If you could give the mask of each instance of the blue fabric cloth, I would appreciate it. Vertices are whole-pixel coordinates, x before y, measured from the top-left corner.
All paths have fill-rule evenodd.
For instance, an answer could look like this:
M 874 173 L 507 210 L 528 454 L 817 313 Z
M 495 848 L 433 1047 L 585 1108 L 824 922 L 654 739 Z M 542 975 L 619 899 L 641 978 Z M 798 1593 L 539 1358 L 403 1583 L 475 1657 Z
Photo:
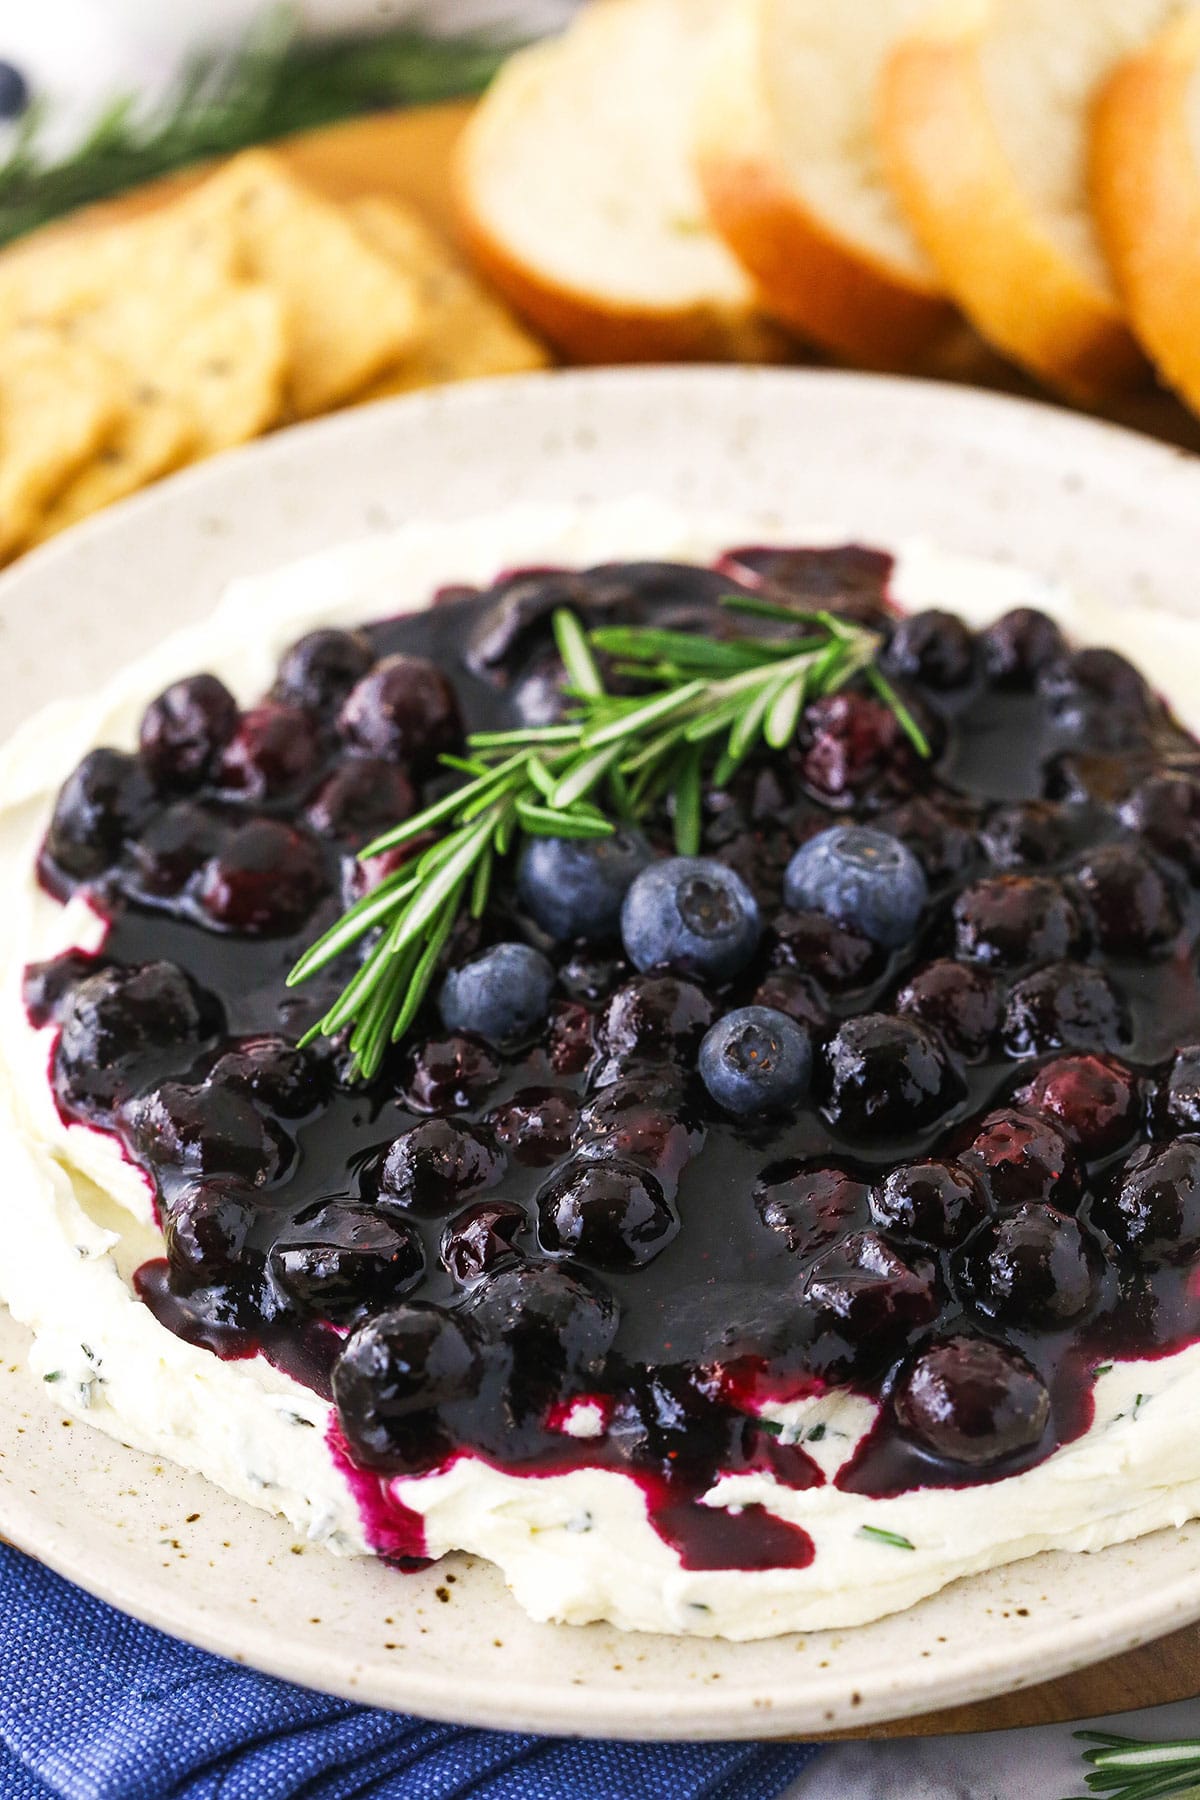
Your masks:
M 4 1800 L 361 1800 L 741 1800 L 775 1800 L 816 1752 L 810 1746 L 755 1744 L 619 1744 L 462 1729 L 360 1707 L 298 1688 L 172 1640 L 102 1604 L 11 1548 L 0 1546 L 0 1797 Z

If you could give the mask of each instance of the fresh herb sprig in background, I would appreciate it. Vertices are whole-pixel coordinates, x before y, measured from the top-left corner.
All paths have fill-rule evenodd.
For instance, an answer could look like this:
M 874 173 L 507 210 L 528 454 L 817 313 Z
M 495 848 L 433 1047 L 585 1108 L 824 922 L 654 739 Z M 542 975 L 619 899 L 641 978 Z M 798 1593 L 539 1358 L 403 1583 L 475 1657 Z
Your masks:
M 1090 1771 L 1085 1778 L 1089 1796 L 1108 1795 L 1113 1800 L 1200 1800 L 1200 1739 L 1147 1742 L 1107 1732 L 1091 1730 L 1074 1733 L 1078 1740 L 1093 1746 L 1083 1754 Z
M 704 781 L 725 787 L 748 756 L 762 746 L 779 751 L 792 741 L 803 707 L 863 674 L 888 703 L 921 755 L 930 750 L 917 724 L 875 665 L 879 638 L 826 612 L 808 613 L 732 595 L 724 604 L 791 626 L 789 637 L 704 637 L 643 628 L 608 628 L 586 634 L 570 611 L 555 614 L 554 633 L 568 678 L 569 716 L 560 724 L 473 735 L 465 757 L 443 757 L 443 764 L 464 778 L 451 792 L 375 840 L 360 854 L 367 859 L 411 847 L 411 855 L 347 912 L 298 962 L 288 981 L 301 984 L 373 932 L 377 938 L 340 996 L 307 1037 L 332 1036 L 347 1030 L 355 1070 L 368 1080 L 378 1072 L 389 1047 L 407 1033 L 437 971 L 440 958 L 460 916 L 482 917 L 497 867 L 521 834 L 598 839 L 672 801 L 676 849 L 690 855 L 700 848 Z M 636 677 L 649 690 L 632 695 L 607 692 L 594 653 L 597 649 L 613 659 L 614 672 Z M 417 843 L 433 831 L 440 835 L 424 849 Z

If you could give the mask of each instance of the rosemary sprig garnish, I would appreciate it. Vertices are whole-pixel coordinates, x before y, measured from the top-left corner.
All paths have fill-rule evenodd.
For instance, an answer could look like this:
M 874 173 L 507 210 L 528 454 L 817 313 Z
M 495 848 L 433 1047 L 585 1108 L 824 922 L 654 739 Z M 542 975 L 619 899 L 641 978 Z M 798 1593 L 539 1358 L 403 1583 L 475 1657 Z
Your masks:
M 859 1529 L 859 1535 L 870 1538 L 886 1545 L 908 1551 L 915 1551 L 915 1545 L 905 1536 L 885 1528 L 864 1523 Z
M 496 869 L 522 834 L 596 839 L 645 816 L 671 798 L 676 849 L 687 856 L 700 850 L 704 782 L 725 786 L 748 757 L 762 746 L 781 751 L 792 741 L 803 707 L 863 674 L 885 700 L 921 755 L 930 753 L 919 727 L 874 665 L 879 638 L 826 612 L 805 613 L 754 599 L 729 595 L 727 607 L 789 625 L 791 636 L 712 638 L 646 628 L 606 628 L 586 634 L 575 615 L 562 609 L 554 617 L 555 640 L 569 680 L 570 715 L 562 724 L 474 734 L 463 757 L 442 757 L 443 765 L 465 779 L 450 792 L 363 849 L 366 859 L 412 847 L 412 855 L 355 905 L 299 960 L 288 984 L 303 983 L 373 932 L 376 938 L 343 992 L 303 1041 L 347 1031 L 354 1067 L 366 1080 L 377 1074 L 389 1047 L 407 1033 L 437 971 L 439 959 L 459 917 L 484 915 Z M 596 661 L 597 650 L 647 686 L 636 695 L 608 693 Z M 416 842 L 436 830 L 435 844 L 418 851 Z
M 1074 1737 L 1095 1747 L 1084 1752 L 1084 1761 L 1091 1767 L 1085 1782 L 1091 1795 L 1106 1794 L 1117 1800 L 1195 1800 L 1200 1796 L 1200 1739 L 1147 1742 L 1103 1731 L 1079 1731 Z

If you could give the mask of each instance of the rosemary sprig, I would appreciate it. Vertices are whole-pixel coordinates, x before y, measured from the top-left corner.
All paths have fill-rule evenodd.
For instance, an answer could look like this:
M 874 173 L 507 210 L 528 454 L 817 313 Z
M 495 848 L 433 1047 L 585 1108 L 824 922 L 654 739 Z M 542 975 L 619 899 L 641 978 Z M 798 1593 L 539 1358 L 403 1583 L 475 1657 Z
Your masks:
M 615 831 L 615 820 L 637 821 L 670 798 L 678 853 L 695 855 L 701 844 L 703 781 L 725 786 L 753 751 L 787 747 L 805 706 L 865 673 L 923 756 L 930 750 L 918 726 L 875 667 L 878 638 L 827 613 L 805 613 L 733 595 L 724 604 L 790 626 L 791 636 L 711 638 L 642 628 L 605 628 L 588 634 L 569 610 L 554 615 L 555 640 L 569 681 L 570 715 L 562 724 L 474 734 L 465 757 L 443 757 L 444 767 L 465 778 L 450 792 L 370 844 L 360 854 L 367 859 L 412 848 L 412 852 L 299 959 L 288 984 L 301 984 L 374 933 L 374 941 L 339 997 L 304 1040 L 348 1031 L 355 1070 L 368 1080 L 378 1072 L 389 1047 L 407 1033 L 434 978 L 440 957 L 461 915 L 483 916 L 498 863 L 509 854 L 519 834 L 598 839 Z M 647 685 L 643 693 L 615 695 L 605 689 L 596 650 Z M 415 848 L 433 830 L 440 834 L 432 847 Z
M 1118 1800 L 1200 1800 L 1200 1739 L 1147 1742 L 1103 1731 L 1079 1731 L 1075 1739 L 1095 1746 L 1084 1753 L 1084 1760 L 1091 1768 L 1085 1779 L 1090 1795 L 1107 1794 Z

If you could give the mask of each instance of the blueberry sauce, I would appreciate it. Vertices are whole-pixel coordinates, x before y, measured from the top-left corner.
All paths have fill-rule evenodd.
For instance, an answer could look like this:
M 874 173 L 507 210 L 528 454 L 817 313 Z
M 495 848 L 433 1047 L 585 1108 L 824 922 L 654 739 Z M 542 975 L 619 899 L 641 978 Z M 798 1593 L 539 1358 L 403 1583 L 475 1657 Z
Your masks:
M 261 1353 L 337 1407 L 331 1444 L 379 1550 L 404 1563 L 424 1553 L 422 1521 L 396 1501 L 390 1481 L 471 1455 L 525 1477 L 598 1466 L 638 1481 L 652 1522 L 688 1568 L 804 1567 L 814 1554 L 807 1535 L 754 1505 L 730 1512 L 697 1504 L 719 1475 L 763 1471 L 795 1489 L 824 1481 L 814 1458 L 756 1417 L 759 1407 L 844 1387 L 881 1401 L 876 1424 L 836 1480 L 869 1496 L 995 1480 L 1033 1465 L 1089 1426 L 1096 1370 L 1116 1357 L 1164 1355 L 1200 1338 L 1200 892 L 1200 751 L 1122 658 L 1069 650 L 1049 620 L 1022 611 L 975 635 L 942 612 L 895 622 L 886 555 L 851 545 L 836 550 L 732 550 L 712 569 L 660 563 L 513 572 L 485 591 L 445 590 L 427 613 L 303 639 L 284 656 L 274 692 L 243 713 L 211 676 L 178 685 L 149 709 L 138 754 L 93 751 L 62 789 L 39 868 L 56 898 L 84 891 L 108 924 L 102 947 L 27 972 L 30 1021 L 59 1026 L 51 1072 L 61 1113 L 114 1134 L 154 1181 L 167 1255 L 137 1272 L 137 1293 L 168 1329 L 227 1358 Z M 430 1003 L 370 1086 L 352 1085 L 339 1044 L 294 1048 L 354 973 L 348 960 L 292 991 L 284 980 L 299 954 L 389 866 L 355 860 L 367 836 L 443 791 L 436 758 L 471 730 L 553 719 L 565 705 L 550 620 L 566 604 L 589 625 L 618 622 L 729 635 L 719 596 L 737 589 L 833 611 L 881 632 L 886 669 L 934 748 L 925 762 L 864 680 L 808 708 L 787 751 L 760 756 L 703 799 L 703 853 L 737 876 L 761 922 L 734 960 L 655 966 L 641 929 L 627 956 L 617 920 L 621 883 L 672 847 L 665 813 L 619 851 L 590 902 L 584 873 L 533 860 L 498 883 L 484 920 L 460 924 L 445 951 L 446 971 L 487 965 L 492 946 L 524 944 L 552 965 L 550 1011 L 519 1041 L 489 1042 Z M 724 1108 L 698 1075 L 699 1046 L 720 1019 L 744 1006 L 786 1014 L 806 1035 L 802 1097 L 761 1115 Z M 845 871 L 831 864 L 813 895 L 784 879 L 799 851 L 836 825 L 899 838 L 905 905 L 839 913 Z M 594 1395 L 601 1435 L 572 1437 L 563 1424 Z M 558 917 L 588 922 L 589 942 L 552 936 Z

